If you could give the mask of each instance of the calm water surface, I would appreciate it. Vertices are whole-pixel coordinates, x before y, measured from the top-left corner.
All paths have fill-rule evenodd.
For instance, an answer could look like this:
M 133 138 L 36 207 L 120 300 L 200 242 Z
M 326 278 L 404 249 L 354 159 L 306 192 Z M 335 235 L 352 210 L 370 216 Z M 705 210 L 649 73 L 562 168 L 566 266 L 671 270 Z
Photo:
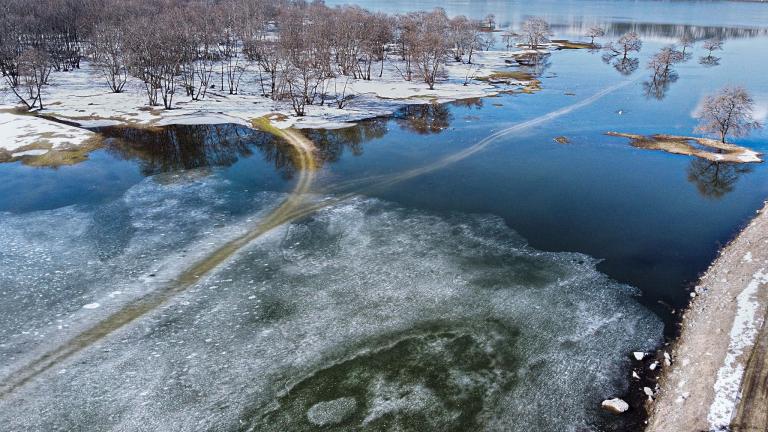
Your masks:
M 599 400 L 627 392 L 630 350 L 651 348 L 675 330 L 673 310 L 685 305 L 690 285 L 768 196 L 768 170 L 764 164 L 734 166 L 634 148 L 604 132 L 691 134 L 696 122 L 692 115 L 703 96 L 727 84 L 744 85 L 755 97 L 762 121 L 768 112 L 767 45 L 768 6 L 754 3 L 633 1 L 409 2 L 359 2 L 363 7 L 392 12 L 443 6 L 450 14 L 495 15 L 500 25 L 516 24 L 528 16 L 546 16 L 559 37 L 576 39 L 588 25 L 604 25 L 612 37 L 634 28 L 645 41 L 635 70 L 619 70 L 597 53 L 579 50 L 555 52 L 537 71 L 543 84 L 541 92 L 405 108 L 391 118 L 374 119 L 347 130 L 305 132 L 317 144 L 322 165 L 311 193 L 319 201 L 351 193 L 355 196 L 283 227 L 240 254 L 217 273 L 156 314 L 102 344 L 66 372 L 43 377 L 0 411 L 9 413 L 40 404 L 49 407 L 37 417 L 0 417 L 23 430 L 89 424 L 98 431 L 139 424 L 176 425 L 181 429 L 308 430 L 321 418 L 341 416 L 340 428 L 422 430 L 628 430 L 634 421 L 608 416 L 598 410 Z M 80 306 L 98 300 L 104 309 L 119 308 L 119 296 L 138 295 L 215 243 L 232 237 L 282 199 L 300 176 L 287 147 L 264 134 L 231 125 L 177 126 L 158 132 L 102 129 L 111 139 L 85 163 L 56 169 L 31 168 L 20 163 L 0 165 L 0 266 L 2 293 L 15 301 L 3 303 L 2 376 L 24 362 L 26 355 L 66 337 L 54 331 L 57 319 L 65 329 L 89 322 Z M 717 65 L 700 65 L 701 47 L 677 70 L 678 79 L 660 87 L 648 86 L 647 58 L 686 31 L 701 39 L 716 35 L 728 38 Z M 451 164 L 440 163 L 498 130 L 560 110 L 628 79 L 632 82 L 591 104 L 496 141 L 480 152 Z M 766 153 L 768 133 L 762 131 L 736 142 Z M 440 167 L 412 177 L 397 176 L 424 167 Z M 93 421 L 94 408 L 111 415 Z M 568 137 L 569 145 L 554 142 L 558 136 Z M 131 407 L 146 402 L 143 412 Z

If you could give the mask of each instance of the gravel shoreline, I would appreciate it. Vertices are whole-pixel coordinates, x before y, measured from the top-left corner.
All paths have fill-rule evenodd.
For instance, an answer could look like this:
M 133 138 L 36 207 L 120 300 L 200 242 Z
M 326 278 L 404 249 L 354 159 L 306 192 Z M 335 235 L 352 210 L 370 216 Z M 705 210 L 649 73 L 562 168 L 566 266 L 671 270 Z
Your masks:
M 763 325 L 768 304 L 768 202 L 761 211 L 732 242 L 724 248 L 697 285 L 690 306 L 683 316 L 680 335 L 672 347 L 671 355 L 672 365 L 663 369 L 655 399 L 648 402 L 649 417 L 647 431 L 765 431 L 767 425 L 768 397 L 761 383 L 768 373 L 768 329 Z

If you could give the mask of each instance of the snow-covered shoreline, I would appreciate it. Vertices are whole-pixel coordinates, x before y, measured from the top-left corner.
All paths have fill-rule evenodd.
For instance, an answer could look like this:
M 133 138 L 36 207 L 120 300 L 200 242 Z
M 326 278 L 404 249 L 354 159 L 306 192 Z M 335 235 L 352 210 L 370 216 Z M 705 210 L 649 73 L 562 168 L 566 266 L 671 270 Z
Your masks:
M 453 62 L 446 65 L 446 77 L 431 90 L 425 83 L 416 80 L 406 81 L 399 74 L 396 60 L 386 62 L 381 77 L 374 77 L 370 81 L 349 79 L 345 77 L 336 78 L 336 86 L 346 86 L 346 93 L 351 99 L 341 108 L 331 102 L 306 106 L 306 116 L 295 116 L 288 101 L 274 101 L 259 92 L 258 70 L 253 65 L 242 78 L 242 90 L 236 95 L 231 95 L 217 87 L 209 90 L 204 100 L 192 101 L 178 90 L 172 110 L 148 106 L 142 82 L 130 77 L 123 93 L 111 93 L 102 77 L 89 61 L 84 61 L 78 70 L 54 73 L 44 91 L 46 109 L 41 114 L 86 128 L 120 125 L 143 126 L 162 126 L 174 124 L 213 124 L 232 123 L 250 126 L 253 119 L 279 113 L 280 120 L 272 122 L 277 128 L 340 128 L 353 126 L 355 122 L 371 118 L 390 115 L 403 106 L 410 104 L 441 103 L 464 99 L 493 96 L 505 91 L 525 88 L 534 83 L 535 79 L 509 79 L 502 83 L 490 83 L 482 79 L 497 73 L 517 70 L 515 57 L 532 53 L 531 49 L 510 51 L 489 51 L 476 53 L 472 64 Z M 17 102 L 12 92 L 3 89 L 0 96 L 0 149 L 5 155 L 5 159 L 21 157 L 32 153 L 17 153 L 33 147 L 39 152 L 64 146 L 79 146 L 95 135 L 84 129 L 59 123 L 37 116 L 17 113 Z
M 756 396 L 763 388 L 760 380 L 752 381 L 753 386 L 747 385 L 750 379 L 765 373 L 763 363 L 750 360 L 761 338 L 765 336 L 764 313 L 768 298 L 768 276 L 766 270 L 768 263 L 768 202 L 749 225 L 723 250 L 701 279 L 692 296 L 692 301 L 682 320 L 680 337 L 676 340 L 671 356 L 673 363 L 663 370 L 656 401 L 651 404 L 648 431 L 692 430 L 713 431 L 729 430 L 735 424 L 749 431 L 756 418 L 750 415 L 765 412 L 765 396 Z

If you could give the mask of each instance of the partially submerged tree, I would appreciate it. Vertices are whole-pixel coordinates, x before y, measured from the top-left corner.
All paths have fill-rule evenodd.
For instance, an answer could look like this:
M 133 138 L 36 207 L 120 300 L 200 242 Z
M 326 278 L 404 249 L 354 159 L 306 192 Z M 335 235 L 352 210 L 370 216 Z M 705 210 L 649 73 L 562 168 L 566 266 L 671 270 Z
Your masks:
M 483 32 L 480 37 L 481 44 L 485 51 L 490 51 L 496 44 L 497 40 L 494 32 Z
M 630 75 L 639 68 L 639 60 L 636 58 L 629 57 L 629 53 L 634 52 L 639 52 L 642 46 L 642 42 L 636 32 L 628 32 L 620 37 L 617 42 L 609 42 L 605 47 L 606 52 L 602 56 L 603 62 L 612 64 L 617 71 L 623 75 Z
M 482 27 L 488 31 L 494 31 L 496 27 L 496 18 L 494 14 L 488 14 L 481 23 Z
M 704 49 L 708 51 L 708 55 L 700 57 L 699 63 L 706 66 L 715 66 L 719 64 L 720 58 L 713 55 L 713 51 L 718 51 L 723 49 L 723 42 L 719 37 L 715 37 L 705 41 L 702 45 Z
M 620 37 L 617 42 L 611 42 L 605 47 L 615 56 L 622 56 L 623 59 L 627 59 L 630 52 L 639 52 L 642 47 L 642 41 L 637 33 L 632 31 L 625 34 Z
M 652 73 L 649 81 L 644 82 L 644 92 L 647 97 L 651 97 L 660 100 L 665 97 L 671 83 L 677 81 L 678 77 L 677 73 L 673 70 L 673 65 L 683 61 L 685 56 L 682 52 L 678 50 L 673 46 L 663 48 L 650 59 L 648 66 Z
M 600 27 L 592 27 L 587 30 L 586 35 L 586 36 L 590 38 L 590 43 L 593 47 L 595 44 L 595 39 L 598 38 L 605 36 L 605 30 Z
M 502 41 L 504 44 L 507 50 L 509 51 L 511 47 L 519 36 L 510 29 L 509 29 L 502 34 Z
M 680 37 L 679 41 L 678 41 L 681 48 L 682 48 L 681 53 L 682 51 L 683 56 L 687 56 L 690 53 L 686 53 L 688 48 L 693 48 L 695 44 L 695 40 L 690 34 L 686 33 Z
M 714 51 L 722 50 L 724 43 L 719 37 L 715 37 L 704 41 L 702 47 L 708 51 L 708 56 L 712 57 Z
M 668 78 L 673 72 L 672 68 L 674 64 L 681 63 L 684 59 L 684 54 L 673 46 L 663 48 L 652 57 L 647 67 L 653 71 L 653 80 L 664 78 Z
M 623 75 L 628 76 L 635 72 L 638 69 L 640 64 L 639 59 L 635 58 L 623 57 L 617 57 L 613 62 L 613 68 Z
M 521 41 L 532 49 L 538 49 L 541 45 L 549 42 L 549 38 L 552 34 L 549 23 L 542 18 L 535 17 L 527 20 L 522 24 L 520 37 Z
M 737 86 L 733 87 L 725 87 L 715 94 L 706 97 L 696 116 L 699 120 L 699 124 L 696 128 L 697 132 L 716 135 L 724 144 L 728 136 L 735 137 L 746 136 L 753 130 L 763 126 L 753 118 L 754 100 L 744 88 Z

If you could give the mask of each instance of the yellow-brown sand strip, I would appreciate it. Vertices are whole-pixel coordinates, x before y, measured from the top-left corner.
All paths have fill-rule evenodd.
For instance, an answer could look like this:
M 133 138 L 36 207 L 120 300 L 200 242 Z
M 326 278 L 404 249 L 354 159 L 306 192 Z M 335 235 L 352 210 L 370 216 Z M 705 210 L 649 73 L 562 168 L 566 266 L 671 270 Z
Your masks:
M 283 130 L 270 126 L 268 120 L 256 120 L 254 126 L 285 140 L 292 146 L 294 159 L 299 169 L 299 175 L 296 185 L 290 195 L 252 230 L 240 237 L 226 244 L 185 271 L 163 289 L 154 291 L 128 304 L 57 348 L 43 355 L 12 375 L 0 388 L 0 398 L 4 397 L 52 367 L 160 306 L 175 296 L 197 283 L 202 277 L 238 252 L 241 248 L 270 230 L 288 221 L 296 208 L 301 204 L 303 197 L 309 190 L 313 180 L 316 163 L 314 157 L 314 145 L 299 132 L 292 130 Z

